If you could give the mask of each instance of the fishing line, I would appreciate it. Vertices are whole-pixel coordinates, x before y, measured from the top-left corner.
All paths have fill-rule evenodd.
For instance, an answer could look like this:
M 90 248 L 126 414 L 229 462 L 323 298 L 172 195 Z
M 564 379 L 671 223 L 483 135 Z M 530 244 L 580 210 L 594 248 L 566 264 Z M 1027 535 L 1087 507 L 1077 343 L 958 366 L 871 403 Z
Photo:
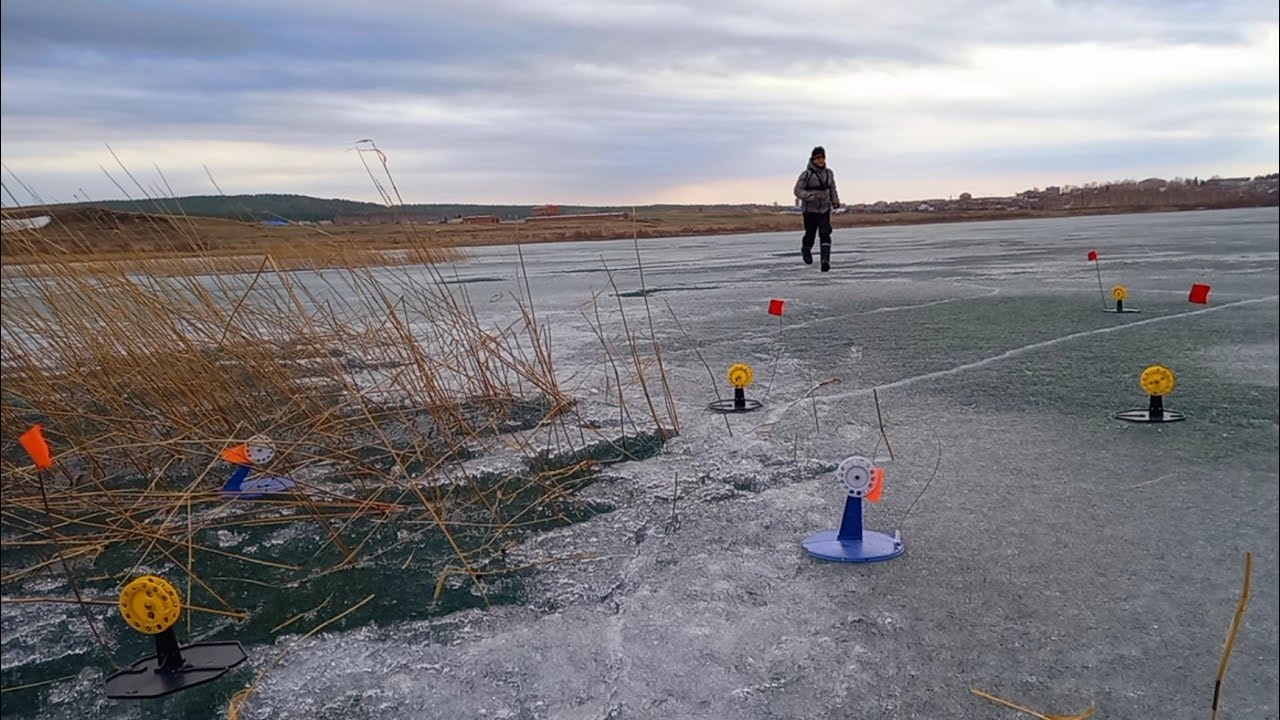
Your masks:
M 1094 262 L 1102 304 L 1104 311 L 1107 307 L 1107 302 L 1105 290 L 1103 289 L 1103 285 L 1100 273 L 1100 261 L 1095 259 Z
M 779 326 L 774 343 L 774 350 L 775 350 L 769 377 L 761 402 L 767 400 L 770 394 L 780 359 L 783 343 L 784 322 L 785 318 L 779 315 Z
M 940 437 L 935 427 L 927 422 L 925 424 L 929 427 L 935 438 L 936 444 L 936 459 L 935 466 L 930 476 L 921 490 L 903 514 L 895 526 L 895 536 L 899 533 L 902 526 L 914 508 L 927 491 L 932 483 L 936 478 L 940 468 L 942 457 L 942 445 Z

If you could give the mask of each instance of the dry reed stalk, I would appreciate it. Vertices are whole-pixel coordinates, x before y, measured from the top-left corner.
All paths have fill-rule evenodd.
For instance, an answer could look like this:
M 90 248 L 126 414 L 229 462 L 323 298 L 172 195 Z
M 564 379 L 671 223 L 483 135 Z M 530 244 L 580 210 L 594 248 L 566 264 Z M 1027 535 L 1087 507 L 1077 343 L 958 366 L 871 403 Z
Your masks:
M 1248 605 L 1251 589 L 1253 557 L 1251 552 L 1246 552 L 1244 573 L 1241 592 L 1228 632 L 1219 666 L 1215 678 L 1214 693 L 1211 708 L 1211 720 L 1216 720 L 1220 706 L 1222 684 L 1244 613 Z
M 268 672 L 291 654 L 298 644 L 308 639 L 330 625 L 337 622 L 367 604 L 375 598 L 376 594 L 371 594 L 337 615 L 317 625 L 300 638 L 294 646 L 279 655 L 260 672 L 249 686 L 233 695 L 227 706 L 227 720 L 237 720 L 242 707 L 257 689 Z
M 119 601 L 110 599 L 70 598 L 46 597 L 42 596 L 38 597 L 4 597 L 4 603 L 20 604 L 75 604 L 87 606 L 116 606 Z M 182 604 L 182 610 L 231 618 L 239 620 L 247 619 L 250 614 L 243 612 L 234 612 L 186 604 Z
M 873 387 L 873 399 L 875 404 L 878 423 L 881 437 L 886 446 L 891 460 L 896 459 L 886 431 L 880 402 L 878 396 L 878 390 Z
M 971 689 L 972 694 L 1008 708 L 1012 709 L 1040 720 L 1087 720 L 1092 717 L 1095 711 L 1095 706 L 1091 705 L 1082 712 L 1071 715 L 1051 715 L 1042 713 L 1004 699 L 989 693 L 976 689 Z
M 659 373 L 667 415 L 671 422 L 674 433 L 678 434 L 680 430 L 680 425 L 677 412 L 662 357 L 661 348 L 657 338 L 644 277 L 644 268 L 637 237 L 633 237 L 633 245 L 635 252 L 641 292 L 650 334 L 653 356 L 656 361 Z M 631 219 L 635 220 L 635 212 L 633 207 Z
M 606 272 L 609 283 L 614 292 L 623 329 L 624 336 L 627 340 L 636 374 L 636 379 L 639 383 L 646 404 L 660 434 L 665 438 L 667 431 L 654 405 L 652 396 L 640 358 L 640 353 L 636 343 L 636 339 L 630 328 L 620 292 L 618 288 L 612 271 L 607 265 L 602 263 Z M 666 382 L 665 371 L 662 375 L 663 386 L 666 391 L 667 407 L 673 408 L 669 388 Z M 678 423 L 675 417 L 667 417 L 673 430 Z
M 678 330 L 689 344 L 691 349 L 708 374 L 710 384 L 717 401 L 722 400 L 717 379 L 709 364 L 701 353 L 698 345 L 685 329 L 678 316 L 670 304 L 664 300 L 669 314 Z M 720 413 L 730 438 L 734 437 L 728 413 Z

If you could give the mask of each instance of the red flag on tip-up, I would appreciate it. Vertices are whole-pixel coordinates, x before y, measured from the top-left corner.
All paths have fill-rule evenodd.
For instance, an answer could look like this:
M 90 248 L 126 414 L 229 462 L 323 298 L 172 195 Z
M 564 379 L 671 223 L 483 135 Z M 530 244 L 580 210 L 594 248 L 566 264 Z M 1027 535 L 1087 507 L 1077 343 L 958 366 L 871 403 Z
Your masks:
M 1207 304 L 1209 295 L 1211 288 L 1209 285 L 1196 283 L 1191 288 L 1188 299 L 1192 303 L 1203 304 Z
M 42 424 L 36 424 L 21 435 L 19 439 L 21 444 L 33 461 L 36 467 L 41 470 L 46 470 L 52 467 L 53 463 L 50 448 L 44 436 Z
M 1096 250 L 1090 250 L 1087 256 L 1087 260 L 1091 262 L 1096 262 L 1099 256 Z
M 785 301 L 780 299 L 775 298 L 770 301 L 768 309 L 768 314 L 776 316 L 783 316 L 784 308 Z

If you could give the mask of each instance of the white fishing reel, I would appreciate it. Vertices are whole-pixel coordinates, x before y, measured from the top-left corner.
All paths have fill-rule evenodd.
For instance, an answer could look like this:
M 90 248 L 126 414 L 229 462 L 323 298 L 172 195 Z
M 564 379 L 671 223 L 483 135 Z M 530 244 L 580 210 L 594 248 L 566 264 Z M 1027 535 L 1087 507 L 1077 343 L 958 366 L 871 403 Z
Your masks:
M 276 452 L 273 441 L 265 435 L 260 434 L 252 437 L 248 440 L 245 446 L 246 455 L 253 464 L 260 466 L 265 465 L 275 458 Z
M 871 492 L 873 479 L 874 467 L 872 461 L 864 457 L 855 455 L 847 458 L 839 464 L 835 472 L 835 477 L 844 487 L 850 497 L 862 498 Z

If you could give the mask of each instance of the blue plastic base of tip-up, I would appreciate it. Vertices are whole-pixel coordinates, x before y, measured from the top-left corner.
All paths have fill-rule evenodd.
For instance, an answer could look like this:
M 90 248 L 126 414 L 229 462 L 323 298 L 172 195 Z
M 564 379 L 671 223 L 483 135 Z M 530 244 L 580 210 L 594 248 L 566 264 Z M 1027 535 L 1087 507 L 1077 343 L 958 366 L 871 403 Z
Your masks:
M 905 548 L 900 538 L 873 531 L 865 531 L 862 527 L 862 498 L 847 497 L 841 526 L 839 530 L 824 530 L 808 536 L 801 544 L 814 558 L 830 561 L 852 563 L 864 563 L 888 560 L 901 555 Z
M 803 542 L 803 547 L 813 556 L 819 559 L 838 562 L 863 563 L 887 560 L 898 556 L 904 552 L 904 546 L 901 541 L 885 534 L 871 531 L 864 531 L 861 539 L 841 539 L 837 530 L 825 530 L 807 537 Z
M 268 495 L 285 493 L 297 484 L 291 479 L 286 477 L 260 475 L 250 479 L 250 466 L 240 465 L 220 490 L 225 496 L 232 496 L 242 499 L 259 499 Z

